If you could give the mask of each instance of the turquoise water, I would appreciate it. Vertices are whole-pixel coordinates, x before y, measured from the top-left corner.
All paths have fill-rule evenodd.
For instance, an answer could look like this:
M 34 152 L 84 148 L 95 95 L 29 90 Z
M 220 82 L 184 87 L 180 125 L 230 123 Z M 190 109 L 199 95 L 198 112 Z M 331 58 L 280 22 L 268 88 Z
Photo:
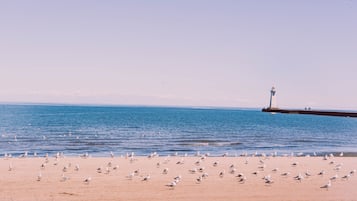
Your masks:
M 264 113 L 259 110 L 227 109 L 174 108 L 156 107 L 119 107 L 25 105 L 0 105 L 0 154 L 8 153 L 19 155 L 27 151 L 31 154 L 35 152 L 39 154 L 63 152 L 68 155 L 78 155 L 86 152 L 100 156 L 107 155 L 111 151 L 117 154 L 124 154 L 128 152 L 134 152 L 139 155 L 146 155 L 152 152 L 163 154 L 185 153 L 192 154 L 198 151 L 202 153 L 208 152 L 212 155 L 220 155 L 224 153 L 235 154 L 262 152 L 266 153 L 277 152 L 281 154 L 295 152 L 313 153 L 338 152 L 357 152 L 357 118 L 330 117 L 322 116 L 274 114 Z

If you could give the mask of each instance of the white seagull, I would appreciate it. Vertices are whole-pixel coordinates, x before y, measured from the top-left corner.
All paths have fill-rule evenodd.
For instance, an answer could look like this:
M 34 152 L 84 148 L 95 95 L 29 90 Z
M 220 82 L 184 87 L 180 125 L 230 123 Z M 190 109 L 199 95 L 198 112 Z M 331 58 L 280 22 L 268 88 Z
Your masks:
M 224 176 L 225 172 L 225 170 L 224 170 L 220 172 L 219 175 L 221 178 Z
M 338 175 L 337 174 L 335 175 L 329 179 L 332 181 L 334 181 L 338 179 Z
M 79 168 L 79 164 L 76 164 L 75 167 L 75 171 L 79 171 L 80 167 Z
M 41 181 L 42 177 L 42 173 L 40 171 L 37 177 L 37 181 Z
M 84 182 L 84 183 L 89 184 L 91 182 L 92 178 L 90 177 L 89 177 L 85 179 Z
M 168 174 L 168 170 L 170 169 L 166 168 L 165 168 L 162 173 L 163 174 Z
M 142 179 L 142 181 L 146 181 L 150 180 L 151 176 L 150 178 L 150 175 L 148 175 Z
M 177 185 L 176 181 L 177 180 L 173 181 L 165 186 L 172 188 L 173 188 Z
M 319 187 L 322 188 L 326 188 L 328 190 L 331 186 L 331 180 L 329 180 L 327 184 L 323 186 Z

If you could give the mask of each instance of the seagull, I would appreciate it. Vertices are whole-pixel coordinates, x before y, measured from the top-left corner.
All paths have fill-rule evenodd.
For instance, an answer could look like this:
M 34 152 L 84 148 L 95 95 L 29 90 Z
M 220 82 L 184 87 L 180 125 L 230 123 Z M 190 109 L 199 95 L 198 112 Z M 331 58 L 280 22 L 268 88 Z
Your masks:
M 219 175 L 221 178 L 224 176 L 225 172 L 225 170 L 224 170 L 220 172 Z
M 114 158 L 114 154 L 111 150 L 110 154 L 111 158 Z
M 62 170 L 63 172 L 67 172 L 68 167 L 66 166 L 64 166 Z
M 294 162 L 293 164 L 292 162 L 292 166 L 294 166 L 294 167 L 298 165 L 298 162 Z
M 285 172 L 281 174 L 282 176 L 286 176 L 290 175 L 290 172 Z
M 40 167 L 42 168 L 40 169 L 45 169 L 46 164 L 44 163 L 43 164 L 42 163 Z
M 142 179 L 142 181 L 146 181 L 150 180 L 151 176 L 150 178 L 150 175 L 148 175 Z
M 202 178 L 204 179 L 208 178 L 208 172 L 207 174 L 206 172 L 202 174 Z
M 37 177 L 37 181 L 41 181 L 42 177 L 42 173 L 40 171 Z
M 217 161 L 213 163 L 213 166 L 216 167 L 218 166 L 218 162 Z
M 344 176 L 341 178 L 347 180 L 350 178 L 351 174 L 348 174 Z
M 89 184 L 91 182 L 92 178 L 90 177 L 87 178 L 83 181 L 87 184 Z
M 177 164 L 181 165 L 184 164 L 184 161 L 182 157 L 181 160 L 176 163 Z
M 169 169 L 167 168 L 165 168 L 162 173 L 165 174 L 167 174 Z
M 319 187 L 322 188 L 326 188 L 328 190 L 331 186 L 331 180 L 329 180 L 327 184 L 323 186 Z
M 356 173 L 356 169 L 352 170 L 351 169 L 350 174 L 353 175 Z
M 112 162 L 108 162 L 107 167 L 112 167 Z
M 337 180 L 338 176 L 337 174 L 329 179 L 332 181 L 333 181 Z
M 275 168 L 271 171 L 276 172 L 280 169 L 279 168 Z
M 248 179 L 244 176 L 242 177 L 238 180 L 240 183 L 246 183 L 244 182 Z
M 198 169 L 199 172 L 203 172 L 205 168 L 206 167 L 202 167 Z
M 344 153 L 342 151 L 339 156 L 342 157 L 343 157 Z
M 251 174 L 258 175 L 259 173 L 259 171 L 256 171 Z
M 13 166 L 11 162 L 9 165 L 8 171 L 12 171 L 13 170 Z
M 130 152 L 132 153 L 128 155 L 129 158 L 133 158 L 135 154 L 134 152 Z
M 233 174 L 238 170 L 235 168 L 231 168 L 230 171 L 231 174 Z
M 306 176 L 308 176 L 306 177 L 312 176 L 308 170 L 306 170 L 305 175 Z
M 98 168 L 97 169 L 97 173 L 102 173 L 102 169 L 104 168 L 100 167 Z
M 135 173 L 133 172 L 131 173 L 127 176 L 126 177 L 131 180 L 131 178 L 132 180 L 135 175 Z
M 324 175 L 326 172 L 323 170 L 319 172 L 318 175 Z
M 173 181 L 165 186 L 168 186 L 166 187 L 174 188 L 177 184 L 176 180 L 174 181 Z
M 237 173 L 239 174 L 235 177 L 239 177 L 240 178 L 244 176 L 244 174 L 242 173 Z
M 118 170 L 119 169 L 119 165 L 117 165 L 113 167 L 113 170 Z
M 260 169 L 264 171 L 264 170 L 266 166 L 264 163 L 262 166 L 258 166 L 258 169 Z
M 177 184 L 180 180 L 181 181 L 182 176 L 180 175 L 176 176 L 174 179 L 176 182 Z
M 87 151 L 86 153 L 81 155 L 80 157 L 85 159 L 89 157 L 89 155 Z
M 267 180 L 266 178 L 265 183 L 270 184 L 274 183 L 274 181 L 270 178 L 268 179 Z
M 195 174 L 197 172 L 197 168 L 192 168 L 194 169 L 190 169 L 189 171 L 191 174 Z
M 296 175 L 294 178 L 299 181 L 301 182 L 304 178 L 302 174 L 300 172 L 297 177 Z
M 270 174 L 265 176 L 261 179 L 266 180 L 270 180 L 271 179 L 271 175 Z
M 109 174 L 110 172 L 110 171 L 109 167 L 106 167 L 106 169 L 105 174 Z
M 202 181 L 202 177 L 200 175 L 196 180 L 197 183 L 201 183 Z
M 61 178 L 61 182 L 64 182 L 68 180 L 70 178 L 64 175 L 66 174 L 63 173 Z
M 200 165 L 202 160 L 201 159 L 197 161 L 196 160 L 195 165 L 199 166 Z
M 79 171 L 79 164 L 76 164 L 75 167 L 75 171 Z

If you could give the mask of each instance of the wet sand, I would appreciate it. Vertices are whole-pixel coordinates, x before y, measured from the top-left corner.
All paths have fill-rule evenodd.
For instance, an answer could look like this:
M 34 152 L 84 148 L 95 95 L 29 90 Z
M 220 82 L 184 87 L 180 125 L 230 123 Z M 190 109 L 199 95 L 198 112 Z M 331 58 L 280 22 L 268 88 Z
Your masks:
M 0 201 L 78 201 L 83 200 L 87 201 L 96 200 L 139 201 L 160 200 L 164 201 L 173 200 L 215 200 L 275 200 L 357 200 L 357 173 L 351 174 L 347 179 L 341 178 L 357 168 L 357 157 L 330 157 L 326 160 L 321 157 L 201 157 L 195 156 L 185 157 L 175 156 L 167 157 L 163 156 L 150 158 L 146 157 L 139 157 L 129 158 L 115 156 L 117 157 L 90 157 L 86 158 L 74 157 L 49 157 L 47 161 L 44 157 L 38 158 L 0 158 Z M 338 175 L 337 179 L 331 181 L 331 188 L 322 188 L 334 175 Z M 168 186 L 177 176 L 181 177 L 174 188 Z M 294 178 L 300 174 L 303 178 L 299 180 Z M 262 179 L 267 176 L 272 183 L 267 183 L 268 179 Z M 238 181 L 243 177 L 247 179 L 243 182 Z M 326 172 L 322 175 L 318 175 L 322 170 Z M 198 170 L 194 173 L 189 171 L 194 169 Z M 285 176 L 281 175 L 287 172 L 291 173 Z M 150 174 L 150 179 L 143 180 Z M 245 176 L 238 177 L 239 172 Z M 164 171 L 165 167 L 168 171 L 165 175 Z M 312 175 L 307 177 L 306 171 Z M 78 164 L 80 170 L 75 170 Z M 202 178 L 203 174 L 209 175 Z M 131 178 L 130 173 L 134 173 Z M 89 182 L 84 181 L 89 178 Z

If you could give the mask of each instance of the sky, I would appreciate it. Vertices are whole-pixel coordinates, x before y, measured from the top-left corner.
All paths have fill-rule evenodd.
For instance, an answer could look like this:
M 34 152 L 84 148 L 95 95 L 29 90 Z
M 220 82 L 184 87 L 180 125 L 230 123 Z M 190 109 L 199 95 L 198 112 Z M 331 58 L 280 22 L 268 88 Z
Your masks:
M 100 1 L 84 0 L 38 1 L 0 0 L 0 102 L 138 105 L 239 107 L 260 108 L 268 106 L 271 86 L 275 86 L 278 106 L 282 108 L 303 108 L 346 109 L 357 110 L 357 1 L 353 0 L 268 0 L 241 1 L 237 0 L 184 0 Z

